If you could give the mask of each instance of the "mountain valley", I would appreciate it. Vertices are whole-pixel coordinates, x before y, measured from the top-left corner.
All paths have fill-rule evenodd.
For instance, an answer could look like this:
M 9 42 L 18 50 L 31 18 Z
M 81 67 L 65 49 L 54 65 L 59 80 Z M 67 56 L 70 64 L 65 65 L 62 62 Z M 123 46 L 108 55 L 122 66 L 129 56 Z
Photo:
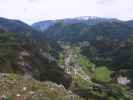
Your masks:
M 17 20 L 13 20 L 4 18 L 0 18 L 0 100 L 105 100 L 133 100 L 133 47 L 133 25 L 132 21 L 123 21 L 118 19 L 112 18 L 89 17 L 79 17 L 71 19 L 51 20 L 43 21 L 32 24 L 34 25 L 29 25 L 21 21 Z

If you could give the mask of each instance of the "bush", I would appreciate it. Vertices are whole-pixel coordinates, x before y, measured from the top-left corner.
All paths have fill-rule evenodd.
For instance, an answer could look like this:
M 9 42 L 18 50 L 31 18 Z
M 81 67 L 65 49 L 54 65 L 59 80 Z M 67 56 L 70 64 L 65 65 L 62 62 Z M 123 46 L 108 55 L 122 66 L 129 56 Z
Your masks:
M 100 67 L 96 68 L 96 69 L 94 73 L 94 76 L 95 80 L 103 82 L 110 82 L 111 80 L 111 71 L 106 67 Z

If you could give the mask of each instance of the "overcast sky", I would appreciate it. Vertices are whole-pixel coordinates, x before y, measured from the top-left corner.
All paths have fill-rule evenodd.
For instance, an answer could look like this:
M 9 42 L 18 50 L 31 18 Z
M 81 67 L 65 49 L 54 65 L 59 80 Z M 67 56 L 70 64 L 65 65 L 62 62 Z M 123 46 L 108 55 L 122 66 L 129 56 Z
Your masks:
M 19 19 L 26 22 L 31 23 L 38 21 L 52 19 L 69 18 L 73 17 L 86 16 L 92 16 L 107 17 L 120 18 L 118 19 L 126 20 L 133 19 L 133 0 L 0 0 L 0 17 L 4 17 L 14 19 Z

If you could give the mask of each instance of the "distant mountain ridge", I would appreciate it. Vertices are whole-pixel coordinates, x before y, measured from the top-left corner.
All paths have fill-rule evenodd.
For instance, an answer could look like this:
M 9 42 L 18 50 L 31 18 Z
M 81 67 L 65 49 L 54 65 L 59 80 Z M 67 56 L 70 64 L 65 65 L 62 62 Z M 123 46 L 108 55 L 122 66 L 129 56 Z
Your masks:
M 43 21 L 33 24 L 32 27 L 43 32 L 46 37 L 53 40 L 60 41 L 73 41 L 71 42 L 78 41 L 88 41 L 92 40 L 107 39 L 120 40 L 124 39 L 124 40 L 128 38 L 128 36 L 133 35 L 133 22 L 131 21 L 123 21 L 118 19 L 112 18 L 104 18 L 96 17 L 86 16 L 84 17 L 80 17 L 68 19 L 55 20 Z
M 2 27 L 6 27 L 9 31 L 16 32 L 21 32 L 19 33 L 24 32 L 31 31 L 32 28 L 28 25 L 21 21 L 17 20 L 13 20 L 0 17 L 0 26 Z
M 48 29 L 45 31 L 44 30 L 44 35 L 48 37 L 50 39 L 60 41 L 72 41 L 70 42 L 79 41 L 92 41 L 102 39 L 107 39 L 120 40 L 124 40 L 128 38 L 129 36 L 133 35 L 133 28 L 126 24 L 127 23 L 121 22 L 102 22 L 91 26 L 86 24 L 78 23 L 74 24 L 70 24 L 58 23 L 53 26 L 52 26 Z
M 32 23 L 32 27 L 38 30 L 44 31 L 48 29 L 50 27 L 60 22 L 64 23 L 65 24 L 73 24 L 80 23 L 90 25 L 94 25 L 100 22 L 108 21 L 109 22 L 118 21 L 122 21 L 114 18 L 106 18 L 96 17 L 88 16 L 84 16 L 82 17 L 70 18 L 55 20 L 49 20 L 37 22 L 33 24 Z
M 128 20 L 130 21 L 125 21 L 127 22 L 125 23 L 131 27 L 133 27 L 133 20 Z

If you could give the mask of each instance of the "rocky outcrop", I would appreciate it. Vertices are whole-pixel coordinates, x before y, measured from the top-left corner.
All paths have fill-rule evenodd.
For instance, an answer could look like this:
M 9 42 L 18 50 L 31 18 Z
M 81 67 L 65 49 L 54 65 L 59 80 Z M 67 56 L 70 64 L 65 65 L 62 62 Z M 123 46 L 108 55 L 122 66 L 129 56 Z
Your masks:
M 0 100 L 83 100 L 83 99 L 76 95 L 66 90 L 62 85 L 58 85 L 54 83 L 48 81 L 46 82 L 41 82 L 34 80 L 34 79 L 21 76 L 13 74 L 6 74 L 0 73 Z

